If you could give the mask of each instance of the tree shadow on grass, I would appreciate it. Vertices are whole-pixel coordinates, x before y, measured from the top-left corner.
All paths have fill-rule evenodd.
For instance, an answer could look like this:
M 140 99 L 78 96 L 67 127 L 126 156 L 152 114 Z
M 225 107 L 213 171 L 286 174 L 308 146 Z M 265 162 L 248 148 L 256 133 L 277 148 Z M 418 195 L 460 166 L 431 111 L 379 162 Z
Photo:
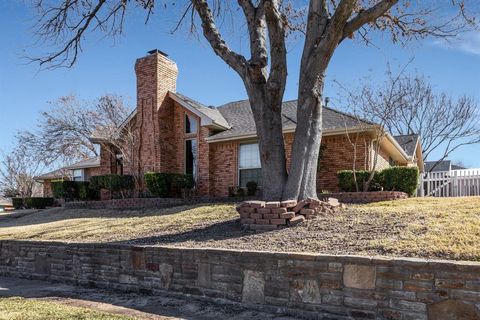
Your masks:
M 196 228 L 188 231 L 176 233 L 145 237 L 119 241 L 114 243 L 130 244 L 135 245 L 163 245 L 176 244 L 190 241 L 197 242 L 206 242 L 240 238 L 249 235 L 254 234 L 254 232 L 243 229 L 238 219 L 230 219 L 232 220 L 223 221 L 201 227 Z
M 90 218 L 106 218 L 110 219 L 117 218 L 123 218 L 161 216 L 173 215 L 191 209 L 210 206 L 223 205 L 233 205 L 233 203 L 201 203 L 203 204 L 184 205 L 165 208 L 134 209 L 73 209 L 53 208 L 27 214 L 21 215 L 12 214 L 12 216 L 3 215 L 0 219 L 0 229 L 10 227 L 16 227 L 29 226 L 73 219 Z

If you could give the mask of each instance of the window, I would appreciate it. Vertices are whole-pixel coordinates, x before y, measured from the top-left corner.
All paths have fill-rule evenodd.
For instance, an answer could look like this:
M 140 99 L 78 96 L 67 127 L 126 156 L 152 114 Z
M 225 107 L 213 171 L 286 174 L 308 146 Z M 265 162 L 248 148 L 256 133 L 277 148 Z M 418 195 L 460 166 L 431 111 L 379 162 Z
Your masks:
M 197 120 L 193 117 L 192 117 L 187 114 L 185 114 L 185 132 L 186 134 L 195 133 L 197 132 Z
M 261 187 L 261 167 L 259 149 L 258 143 L 254 143 L 252 144 L 241 144 L 239 150 L 239 185 L 242 187 L 246 187 L 246 184 L 250 181 L 255 181 Z
M 77 169 L 73 170 L 73 181 L 83 181 L 83 170 L 81 169 Z
M 187 174 L 191 174 L 195 177 L 196 177 L 197 165 L 197 140 L 195 139 L 188 139 L 190 140 L 185 140 L 185 173 Z

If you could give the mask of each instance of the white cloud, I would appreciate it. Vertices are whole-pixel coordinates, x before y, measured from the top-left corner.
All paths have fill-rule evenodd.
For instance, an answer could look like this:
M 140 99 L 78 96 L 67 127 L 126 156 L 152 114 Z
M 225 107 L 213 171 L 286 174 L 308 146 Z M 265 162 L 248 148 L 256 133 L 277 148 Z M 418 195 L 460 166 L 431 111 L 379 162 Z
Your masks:
M 438 39 L 434 41 L 435 45 L 450 49 L 457 50 L 467 53 L 476 55 L 480 55 L 480 32 L 473 32 L 462 35 L 455 39 L 449 39 L 448 41 L 443 39 Z

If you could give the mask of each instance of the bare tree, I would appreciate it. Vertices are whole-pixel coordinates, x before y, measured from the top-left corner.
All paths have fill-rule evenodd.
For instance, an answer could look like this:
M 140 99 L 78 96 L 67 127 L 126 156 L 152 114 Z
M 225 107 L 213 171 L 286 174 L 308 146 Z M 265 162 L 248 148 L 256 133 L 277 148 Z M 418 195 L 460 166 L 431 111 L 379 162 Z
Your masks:
M 93 101 L 81 100 L 72 94 L 61 98 L 54 102 L 51 109 L 42 113 L 36 131 L 23 131 L 18 134 L 19 143 L 27 147 L 31 155 L 49 167 L 53 162 L 68 163 L 99 155 L 99 149 L 89 140 L 92 133 L 99 128 L 118 127 L 125 119 L 131 111 L 130 107 L 126 104 L 121 96 L 113 95 L 106 95 Z
M 454 151 L 463 146 L 480 143 L 480 111 L 477 103 L 473 98 L 463 95 L 456 99 L 445 93 L 436 91 L 424 76 L 406 74 L 407 65 L 398 72 L 393 72 L 389 66 L 387 70 L 387 79 L 379 85 L 373 85 L 369 82 L 357 91 L 361 94 L 351 94 L 354 98 L 349 101 L 349 105 L 358 104 L 365 111 L 363 115 L 366 119 L 380 123 L 391 133 L 395 135 L 405 135 L 416 134 L 420 135 L 424 160 L 430 159 L 432 152 L 441 154 L 438 163 L 446 158 Z M 346 86 L 341 86 L 347 91 Z
M 101 144 L 103 152 L 109 152 L 111 156 L 115 158 L 118 167 L 123 171 L 118 174 L 128 174 L 134 177 L 136 186 L 138 187 L 142 177 L 141 175 L 141 171 L 138 167 L 139 164 L 135 157 L 137 148 L 137 144 L 139 132 L 136 128 L 135 122 L 135 118 L 128 117 L 119 125 L 112 123 L 108 124 L 104 124 L 96 129 L 92 136 L 92 141 Z
M 337 47 L 344 41 L 359 35 L 359 39 L 369 42 L 369 33 L 374 30 L 391 33 L 393 41 L 422 38 L 427 36 L 448 37 L 456 34 L 476 22 L 469 17 L 468 9 L 478 9 L 478 3 L 472 1 L 471 6 L 459 0 L 431 2 L 424 1 L 413 3 L 407 0 L 309 0 L 304 31 L 305 42 L 301 60 L 298 95 L 297 124 L 292 150 L 291 168 L 287 175 L 282 126 L 281 109 L 287 74 L 287 62 L 286 38 L 292 27 L 287 8 L 298 8 L 302 5 L 279 0 L 237 0 L 240 13 L 232 15 L 246 22 L 251 57 L 246 57 L 232 49 L 222 35 L 218 20 L 224 8 L 234 6 L 232 1 L 184 0 L 186 10 L 182 16 L 192 16 L 193 28 L 198 14 L 204 36 L 216 54 L 241 77 L 247 91 L 255 121 L 259 142 L 263 180 L 276 182 L 264 185 L 263 195 L 266 200 L 293 199 L 304 199 L 308 197 L 317 197 L 316 186 L 317 163 L 322 134 L 322 98 L 327 67 Z M 72 65 L 76 60 L 87 31 L 100 30 L 109 35 L 121 34 L 127 9 L 141 8 L 146 11 L 148 20 L 155 8 L 183 2 L 174 1 L 146 0 L 127 1 L 123 0 L 112 1 L 100 0 L 64 0 L 55 5 L 41 0 L 36 1 L 40 19 L 37 25 L 37 33 L 40 38 L 57 47 L 54 52 L 36 60 L 44 65 Z M 453 12 L 449 10 L 440 11 L 441 7 L 445 9 L 455 8 L 454 16 L 442 17 L 442 12 Z
M 32 197 L 36 192 L 37 183 L 35 180 L 35 176 L 40 172 L 41 166 L 37 159 L 31 156 L 27 149 L 21 144 L 17 142 L 12 151 L 4 154 L 0 163 L 0 192 L 7 196 Z
M 383 92 L 380 96 L 376 92 L 369 90 L 368 86 L 362 87 L 358 90 L 343 86 L 337 82 L 344 92 L 344 98 L 340 99 L 339 105 L 347 106 L 345 109 L 349 111 L 355 118 L 357 123 L 355 127 L 355 132 L 352 132 L 347 125 L 345 125 L 347 138 L 354 150 L 353 168 L 354 180 L 357 191 L 368 191 L 377 171 L 382 142 L 386 139 L 388 132 L 385 128 L 391 123 L 396 121 L 396 109 L 398 106 L 395 102 L 399 98 L 394 91 Z M 363 145 L 364 150 L 368 150 L 368 145 L 372 141 L 371 158 L 365 157 L 368 161 L 365 165 L 366 171 L 370 172 L 368 177 L 361 186 L 358 184 L 356 172 L 357 152 L 358 144 Z M 400 80 L 399 78 L 391 80 L 395 82 Z

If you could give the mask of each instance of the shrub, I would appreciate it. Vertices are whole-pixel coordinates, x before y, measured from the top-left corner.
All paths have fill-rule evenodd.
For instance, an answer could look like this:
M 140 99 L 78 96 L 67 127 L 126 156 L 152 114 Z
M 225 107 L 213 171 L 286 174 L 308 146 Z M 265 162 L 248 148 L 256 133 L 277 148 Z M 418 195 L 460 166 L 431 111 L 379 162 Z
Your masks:
M 22 198 L 12 198 L 12 204 L 15 210 L 16 209 L 20 209 L 24 207 L 24 199 Z
M 83 200 L 97 200 L 101 197 L 99 191 L 90 188 L 90 183 L 88 182 L 75 182 L 77 183 L 78 195 L 78 199 Z
M 399 191 L 404 192 L 411 196 L 415 194 L 418 185 L 419 173 L 418 168 L 414 167 L 391 167 L 375 173 L 374 177 L 371 182 L 368 190 L 363 190 L 363 183 L 368 179 L 370 172 L 366 171 L 358 171 L 356 172 L 358 184 L 361 191 L 377 191 L 381 190 L 394 191 Z M 340 190 L 344 192 L 355 192 L 356 190 L 353 177 L 353 171 L 349 170 L 342 170 L 337 173 Z
M 99 192 L 95 190 L 90 188 L 90 183 L 85 181 L 76 181 L 60 180 L 52 181 L 52 189 L 53 197 L 58 199 L 77 200 L 95 200 L 99 198 Z
M 230 198 L 231 197 L 244 198 L 246 193 L 244 188 L 243 188 L 239 186 L 232 186 L 228 188 L 228 193 Z
M 254 181 L 248 181 L 246 185 L 247 191 L 247 195 L 250 196 L 254 196 L 256 195 L 258 186 L 256 182 Z
M 187 174 L 165 173 L 161 173 L 149 172 L 144 174 L 145 182 L 149 192 L 158 197 L 173 197 L 182 195 L 185 191 L 192 190 L 195 185 L 193 175 Z
M 91 177 L 89 186 L 91 190 L 98 192 L 103 189 L 109 190 L 114 198 L 119 196 L 123 198 L 130 196 L 135 186 L 134 176 L 129 175 L 106 174 L 108 175 L 103 175 L 95 176 Z
M 148 190 L 153 194 L 158 197 L 169 197 L 169 190 L 170 184 L 169 180 L 170 174 L 166 173 L 156 173 L 150 172 L 144 174 L 145 182 Z
M 52 186 L 52 189 L 53 197 L 59 199 L 63 199 L 72 200 L 77 199 L 79 198 L 78 193 L 78 186 L 77 184 L 78 182 L 66 180 L 56 180 L 51 182 Z
M 47 207 L 53 206 L 54 204 L 54 199 L 49 197 L 27 197 L 29 198 L 25 198 L 25 204 L 27 208 L 44 209 Z
M 363 190 L 364 184 L 368 179 L 370 175 L 370 171 L 358 170 L 356 173 L 356 177 L 359 189 L 359 191 L 378 191 L 382 189 L 383 183 L 383 174 L 380 172 L 375 172 L 373 179 L 370 183 L 369 190 Z M 339 187 L 342 192 L 357 192 L 355 185 L 353 171 L 351 170 L 342 170 L 337 173 L 339 183 Z
M 417 167 L 393 167 L 383 170 L 382 172 L 384 176 L 384 186 L 385 190 L 394 191 L 399 191 L 404 192 L 411 196 L 413 196 L 417 190 L 419 178 L 419 171 Z

